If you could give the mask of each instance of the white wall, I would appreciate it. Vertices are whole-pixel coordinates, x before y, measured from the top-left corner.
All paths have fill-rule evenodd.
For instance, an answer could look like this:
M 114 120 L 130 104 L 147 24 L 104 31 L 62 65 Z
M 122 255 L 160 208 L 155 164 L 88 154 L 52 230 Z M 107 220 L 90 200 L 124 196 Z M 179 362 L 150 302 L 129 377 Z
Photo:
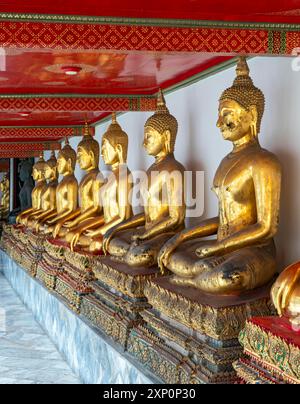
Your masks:
M 300 140 L 300 73 L 293 72 L 290 58 L 275 58 L 259 57 L 249 61 L 252 77 L 256 86 L 264 91 L 266 98 L 266 109 L 260 136 L 262 146 L 274 152 L 281 160 L 284 170 L 282 197 L 282 207 L 280 229 L 277 239 L 278 254 L 280 266 L 286 265 L 300 258 L 300 193 L 298 187 L 300 183 Z M 176 158 L 183 163 L 188 170 L 203 170 L 205 174 L 205 211 L 202 219 L 217 215 L 217 199 L 210 189 L 215 172 L 221 160 L 231 149 L 231 145 L 223 140 L 216 125 L 218 108 L 218 100 L 223 90 L 231 85 L 235 76 L 234 67 L 230 69 L 166 96 L 166 100 L 171 113 L 175 115 L 179 123 L 179 130 L 176 151 Z M 146 156 L 142 147 L 143 135 L 143 126 L 150 113 L 132 113 L 123 114 L 118 119 L 123 128 L 128 134 L 130 139 L 128 164 L 131 170 L 137 170 L 146 169 L 153 160 Z M 97 126 L 96 137 L 99 141 L 109 123 Z M 76 147 L 80 139 L 71 139 L 71 146 Z M 81 176 L 80 169 L 76 170 L 79 179 Z

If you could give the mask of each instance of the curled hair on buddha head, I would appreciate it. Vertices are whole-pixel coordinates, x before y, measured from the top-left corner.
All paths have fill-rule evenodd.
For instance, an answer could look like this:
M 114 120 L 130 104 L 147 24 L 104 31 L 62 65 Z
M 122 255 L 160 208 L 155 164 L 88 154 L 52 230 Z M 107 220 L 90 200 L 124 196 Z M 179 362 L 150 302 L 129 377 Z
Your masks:
M 123 130 L 117 121 L 116 113 L 114 111 L 112 114 L 112 121 L 106 132 L 104 134 L 102 140 L 108 140 L 108 141 L 114 148 L 118 145 L 122 146 L 124 163 L 125 162 L 127 161 L 128 147 L 128 137 L 127 133 L 123 131 Z
M 58 157 L 58 158 L 63 157 L 68 161 L 70 158 L 71 164 L 71 166 L 74 172 L 75 169 L 76 163 L 76 158 L 77 158 L 75 150 L 70 146 L 68 138 L 66 136 L 65 145 L 59 152 Z
M 256 135 L 260 132 L 262 118 L 264 113 L 265 105 L 265 98 L 263 93 L 261 90 L 254 86 L 253 81 L 249 74 L 250 74 L 250 70 L 245 57 L 239 57 L 239 58 L 236 70 L 237 77 L 236 77 L 232 86 L 224 91 L 220 98 L 220 101 L 231 100 L 235 101 L 242 107 L 248 111 L 251 107 L 255 106 L 257 110 L 257 114 Z
M 162 134 L 166 131 L 170 131 L 171 137 L 170 142 L 171 152 L 173 152 L 175 148 L 175 144 L 178 130 L 178 123 L 176 118 L 172 115 L 170 113 L 166 105 L 165 99 L 162 91 L 159 90 L 157 101 L 157 109 L 155 113 L 145 122 L 145 127 L 150 127 Z
M 95 161 L 95 165 L 97 168 L 99 164 L 100 154 L 100 148 L 99 144 L 94 138 L 91 134 L 89 125 L 88 124 L 86 120 L 82 141 L 81 139 L 80 143 L 78 144 L 78 148 L 81 147 L 85 149 L 88 153 L 93 152 L 94 157 Z
M 54 149 L 52 152 L 51 150 L 51 154 L 50 157 L 47 161 L 47 165 L 48 165 L 52 168 L 53 168 L 57 165 L 57 161 Z
M 41 152 L 39 157 L 38 161 L 34 164 L 33 169 L 38 170 L 44 170 L 45 167 L 44 152 Z

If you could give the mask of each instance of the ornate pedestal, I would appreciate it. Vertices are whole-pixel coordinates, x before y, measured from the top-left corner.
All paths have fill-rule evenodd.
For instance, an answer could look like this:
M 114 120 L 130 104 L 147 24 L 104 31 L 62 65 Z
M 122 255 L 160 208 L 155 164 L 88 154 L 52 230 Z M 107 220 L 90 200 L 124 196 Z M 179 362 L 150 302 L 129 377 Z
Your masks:
M 73 310 L 79 313 L 81 305 L 82 297 L 93 292 L 93 290 L 90 285 L 95 279 L 93 272 L 93 268 L 95 264 L 96 255 L 73 252 L 68 248 L 66 248 L 64 254 L 65 262 L 64 260 L 63 270 L 58 272 L 56 281 L 55 290 L 67 303 Z
M 3 250 L 8 251 L 10 250 L 10 247 L 12 235 L 12 230 L 13 226 L 7 224 L 3 226 L 3 230 L 1 238 L 1 246 Z
M 26 269 L 31 276 L 36 277 L 38 264 L 41 261 L 44 250 L 44 245 L 46 238 L 44 234 L 35 233 L 29 230 L 30 229 L 25 229 L 24 234 L 26 238 L 26 244 L 22 258 L 21 262 L 22 266 Z
M 11 226 L 10 233 L 8 237 L 8 241 L 6 247 L 6 249 L 8 253 L 17 263 L 22 264 L 24 253 L 27 247 L 27 244 L 28 240 L 26 236 L 25 229 L 24 227 L 18 226 Z
M 158 376 L 166 383 L 232 383 L 238 380 L 231 364 L 242 356 L 242 350 L 238 341 L 238 336 L 247 319 L 254 315 L 270 315 L 272 308 L 269 297 L 270 287 L 254 291 L 243 296 L 219 297 L 205 294 L 196 289 L 180 287 L 171 284 L 169 276 L 149 282 L 145 288 L 145 295 L 152 308 L 144 311 L 141 315 L 144 321 L 131 331 L 128 343 L 128 351 Z
M 116 342 L 126 349 L 130 330 L 144 321 L 139 313 L 149 307 L 144 292 L 146 282 L 157 277 L 159 273 L 158 268 L 133 268 L 121 263 L 113 261 L 113 259 L 108 257 L 103 257 L 98 259 L 94 269 L 95 276 L 97 280 L 91 284 L 94 291 L 93 294 L 83 297 L 81 309 L 81 314 L 88 318 L 95 326 L 102 330 Z
M 53 290 L 55 289 L 57 276 L 62 269 L 64 264 L 64 260 L 65 248 L 54 240 L 50 239 L 45 240 L 44 247 L 44 252 L 42 257 L 37 266 L 37 272 L 36 276 L 39 280 L 45 284 L 48 289 Z
M 246 358 L 238 361 L 234 365 L 238 375 L 246 384 L 300 384 L 300 332 L 293 330 L 288 320 L 284 318 L 274 317 L 268 317 L 266 318 L 253 318 L 247 322 L 245 328 L 240 334 L 240 341 L 243 347 Z

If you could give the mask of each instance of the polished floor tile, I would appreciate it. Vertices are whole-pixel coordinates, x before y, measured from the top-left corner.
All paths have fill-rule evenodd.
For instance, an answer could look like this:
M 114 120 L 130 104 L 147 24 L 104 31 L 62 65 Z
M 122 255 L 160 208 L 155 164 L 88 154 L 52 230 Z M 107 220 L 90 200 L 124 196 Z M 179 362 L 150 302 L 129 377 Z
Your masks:
M 36 321 L 31 313 L 22 303 L 2 274 L 0 272 L 0 384 L 79 384 L 80 382 L 64 360 L 50 339 Z

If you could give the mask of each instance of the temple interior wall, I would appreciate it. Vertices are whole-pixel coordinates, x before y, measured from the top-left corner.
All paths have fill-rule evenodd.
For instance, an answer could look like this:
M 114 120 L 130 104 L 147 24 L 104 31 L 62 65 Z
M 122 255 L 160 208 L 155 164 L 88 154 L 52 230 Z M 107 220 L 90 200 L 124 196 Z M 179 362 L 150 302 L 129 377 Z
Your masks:
M 300 192 L 298 188 L 300 184 L 300 72 L 292 71 L 292 58 L 259 57 L 250 60 L 249 64 L 255 85 L 263 90 L 266 98 L 266 109 L 259 138 L 263 147 L 267 148 L 278 156 L 283 166 L 284 171 L 282 195 L 282 204 L 279 233 L 277 237 L 278 259 L 280 268 L 300 259 Z M 166 96 L 166 101 L 171 113 L 175 115 L 179 123 L 179 129 L 175 154 L 178 160 L 184 164 L 187 170 L 204 171 L 205 175 L 204 198 L 204 213 L 200 220 L 217 215 L 217 200 L 215 195 L 211 190 L 214 174 L 221 160 L 231 149 L 231 145 L 224 141 L 216 124 L 218 112 L 218 100 L 223 90 L 231 85 L 235 76 L 234 67 L 224 71 L 189 86 L 176 91 Z M 130 137 L 128 165 L 131 170 L 145 170 L 154 160 L 147 156 L 142 148 L 143 134 L 143 126 L 150 113 L 131 112 L 122 115 L 117 119 Z M 105 122 L 96 128 L 96 138 L 100 141 L 103 134 L 109 123 Z M 71 143 L 72 147 L 76 148 L 80 138 L 72 138 Z M 76 175 L 78 179 L 82 178 L 82 173 L 77 166 Z M 106 168 L 101 161 L 101 169 Z

